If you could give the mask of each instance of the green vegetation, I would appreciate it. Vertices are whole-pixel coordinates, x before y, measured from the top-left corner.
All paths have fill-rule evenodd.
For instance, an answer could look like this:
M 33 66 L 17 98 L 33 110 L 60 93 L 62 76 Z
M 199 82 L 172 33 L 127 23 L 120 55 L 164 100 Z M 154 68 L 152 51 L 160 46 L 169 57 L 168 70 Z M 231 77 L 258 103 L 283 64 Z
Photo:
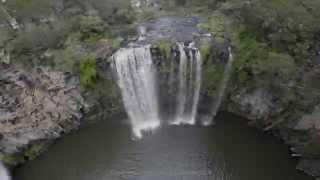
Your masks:
M 222 65 L 216 64 L 218 65 L 213 65 L 205 66 L 204 69 L 204 75 L 203 84 L 205 91 L 206 95 L 210 96 L 214 96 L 217 95 L 217 92 L 220 85 L 221 80 L 223 79 L 224 73 L 224 66 Z
M 168 40 L 161 40 L 157 41 L 154 45 L 158 48 L 159 48 L 161 54 L 165 56 L 165 59 L 170 59 L 171 53 L 172 42 L 171 42 Z
M 3 28 L 1 29 L 0 30 L 0 48 L 5 46 L 5 45 L 10 39 L 11 37 L 12 39 L 13 33 L 8 29 Z
M 81 16 L 79 19 L 79 30 L 81 33 L 81 37 L 84 41 L 91 42 L 95 42 L 102 37 L 102 36 L 105 31 L 105 27 L 104 22 L 100 17 L 96 16 Z
M 136 15 L 135 16 L 135 11 L 132 9 L 131 4 L 129 0 L 116 0 L 118 1 L 112 0 L 100 0 L 82 1 L 72 0 L 75 4 L 80 3 L 82 6 L 94 8 L 98 13 L 101 18 L 105 20 L 104 21 L 110 25 L 117 25 L 130 24 L 134 22 Z
M 16 37 L 10 44 L 10 50 L 16 54 L 19 54 L 37 51 L 42 49 L 55 48 L 62 38 L 64 38 L 67 33 L 70 30 L 67 30 L 65 24 L 60 24 L 62 25 L 57 24 L 55 27 L 51 27 L 47 25 L 32 25 L 34 24 L 30 25 L 28 30 L 24 31 L 19 31 L 16 33 Z
M 187 9 L 193 9 L 203 11 L 211 11 L 217 8 L 221 2 L 224 2 L 224 0 L 165 0 L 161 1 L 161 5 L 162 4 L 164 8 L 169 9 L 180 7 L 183 7 Z
M 243 27 L 249 31 L 255 34 L 258 41 L 263 42 L 270 48 L 282 53 L 289 53 L 299 65 L 304 64 L 308 62 L 312 54 L 315 54 L 318 50 L 314 48 L 319 47 L 320 16 L 320 1 L 310 0 L 260 0 L 245 1 L 241 0 L 174 0 L 165 0 L 161 2 L 165 10 L 173 10 L 184 15 L 197 15 L 201 17 L 207 17 L 207 21 L 200 24 L 199 27 L 206 29 L 214 34 L 218 40 L 223 40 L 226 34 L 231 36 L 230 38 L 234 40 L 233 34 L 243 30 Z M 230 19 L 236 23 L 233 27 L 229 26 Z
M 20 20 L 30 20 L 33 18 L 38 18 L 49 15 L 54 12 L 53 11 L 52 7 L 55 1 L 53 0 L 10 0 L 5 3 L 6 10 L 7 8 L 11 13 L 12 11 L 12 15 Z
M 313 44 L 317 42 L 316 35 L 320 28 L 320 14 L 318 10 L 320 7 L 320 1 L 306 0 L 302 1 L 298 0 L 292 0 L 288 1 L 284 0 L 267 0 L 251 1 L 251 3 L 245 3 L 244 1 L 234 0 L 229 0 L 224 6 L 224 10 L 235 15 L 240 15 L 248 29 L 256 34 L 258 39 L 267 42 L 273 48 L 285 52 L 289 52 L 295 59 L 298 63 L 305 63 L 310 56 Z
M 244 32 L 239 34 L 240 43 L 238 46 L 239 50 L 236 55 L 235 66 L 234 65 L 236 75 L 233 77 L 237 78 L 237 82 L 248 85 L 253 86 L 258 85 L 256 86 L 270 85 L 278 83 L 281 83 L 281 81 L 290 79 L 296 69 L 295 63 L 289 55 L 272 51 L 265 43 L 259 42 L 256 39 L 255 35 L 247 32 Z
M 96 60 L 95 56 L 91 55 L 91 56 L 84 58 L 80 63 L 80 79 L 81 87 L 85 89 L 89 88 L 93 88 L 95 84 L 97 79 L 96 64 Z
M 225 39 L 230 29 L 226 27 L 228 27 L 226 18 L 223 14 L 219 13 L 214 13 L 208 17 L 207 21 L 199 24 L 198 27 L 202 29 L 204 29 L 211 33 L 212 33 L 216 40 L 223 42 Z
M 11 166 L 15 166 L 19 164 L 24 162 L 25 161 L 23 156 L 16 154 L 6 155 L 0 154 L 0 160 L 4 162 L 7 165 Z
M 116 0 L 118 1 L 110 0 L 93 0 L 87 1 L 69 0 L 65 2 L 52 0 L 10 0 L 5 3 L 5 8 L 10 12 L 12 12 L 12 15 L 21 21 L 38 19 L 39 20 L 44 17 L 48 17 L 53 14 L 62 10 L 63 7 L 67 14 L 70 7 L 74 9 L 70 10 L 71 14 L 82 14 L 84 10 L 92 10 L 93 8 L 98 12 L 100 16 L 110 24 L 121 23 L 125 24 L 130 23 L 134 20 L 134 12 L 131 7 L 129 0 Z
M 98 73 L 97 77 L 97 81 L 93 89 L 90 90 L 88 95 L 86 92 L 86 96 L 90 98 L 91 100 L 95 100 L 99 103 L 96 103 L 97 107 L 91 110 L 97 114 L 101 114 L 102 111 L 104 115 L 110 116 L 116 113 L 118 113 L 122 111 L 122 109 L 120 109 L 124 106 L 122 105 L 120 92 L 116 83 L 111 79 L 102 78 L 100 74 Z
M 36 158 L 38 156 L 44 151 L 46 150 L 47 146 L 47 144 L 39 142 L 40 143 L 31 144 L 28 148 L 24 149 L 23 153 L 9 154 L 3 155 L 5 154 L 0 154 L 0 160 L 4 162 L 6 165 L 11 166 L 13 167 L 23 163 L 27 160 L 32 160 Z
M 212 47 L 213 49 L 211 42 L 202 42 L 200 45 L 200 51 L 203 61 L 204 64 L 208 63 L 207 62 L 210 58 L 210 56 L 212 51 Z
M 47 147 L 45 144 L 41 143 L 34 143 L 36 144 L 32 144 L 24 153 L 24 157 L 28 160 L 33 160 L 43 152 Z
M 303 151 L 303 153 L 309 156 L 314 156 L 319 157 L 320 155 L 320 144 L 317 142 L 308 142 L 303 148 L 304 153 Z

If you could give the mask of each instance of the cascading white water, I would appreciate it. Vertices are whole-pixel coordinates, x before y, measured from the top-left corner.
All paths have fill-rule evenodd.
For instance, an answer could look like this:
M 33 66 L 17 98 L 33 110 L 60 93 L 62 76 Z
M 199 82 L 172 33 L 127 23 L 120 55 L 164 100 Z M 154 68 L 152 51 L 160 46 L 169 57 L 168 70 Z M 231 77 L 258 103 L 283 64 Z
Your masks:
M 140 47 L 132 48 L 125 48 L 121 49 L 113 56 L 115 68 L 117 72 L 118 78 L 118 83 L 121 90 L 123 101 L 127 112 L 131 121 L 133 131 L 137 138 L 142 138 L 142 131 L 148 130 L 152 130 L 156 128 L 160 125 L 159 111 L 158 106 L 158 98 L 156 90 L 156 69 L 153 64 L 149 45 Z
M 174 120 L 173 124 L 180 124 L 184 122 L 185 122 L 186 118 L 184 115 L 186 102 L 187 100 L 187 94 L 186 90 L 187 76 L 186 78 L 187 72 L 187 57 L 184 49 L 184 45 L 182 43 L 178 43 L 179 52 L 180 54 L 179 71 L 178 75 L 179 85 L 177 99 L 177 109 L 176 116 Z
M 221 105 L 223 98 L 225 94 L 225 91 L 227 87 L 232 71 L 233 62 L 234 60 L 231 47 L 228 48 L 229 54 L 229 56 L 227 64 L 224 71 L 224 75 L 222 80 L 221 81 L 219 86 L 218 93 L 216 101 L 213 105 L 211 113 L 211 115 L 206 118 L 205 117 L 202 121 L 203 126 L 207 126 L 211 125 L 214 118 L 217 114 Z
M 179 88 L 177 98 L 177 109 L 176 116 L 172 123 L 176 125 L 183 124 L 188 124 L 193 125 L 196 121 L 196 116 L 198 104 L 201 85 L 202 67 L 202 63 L 200 51 L 194 47 L 194 43 L 191 43 L 188 48 L 189 52 L 189 58 L 187 57 L 184 45 L 183 43 L 177 43 L 180 55 L 179 70 L 178 78 L 179 82 Z
M 191 112 L 191 123 L 194 124 L 195 124 L 195 120 L 196 118 L 198 105 L 200 94 L 201 85 L 202 81 L 202 63 L 201 54 L 199 50 L 196 50 L 195 56 L 196 70 L 195 84 L 192 84 L 192 88 L 194 85 L 195 90 L 193 96 L 193 102 Z
M 11 178 L 7 170 L 4 165 L 0 162 L 0 180 L 10 180 Z
M 160 121 L 159 98 L 160 94 L 157 90 L 158 80 L 156 76 L 157 72 L 157 68 L 152 59 L 150 45 L 146 45 L 146 46 L 123 48 L 118 51 L 113 55 L 114 69 L 116 70 L 118 78 L 118 84 L 121 90 L 122 98 L 128 115 L 131 121 L 133 131 L 136 137 L 141 138 L 143 131 L 156 129 L 160 125 L 161 119 Z M 171 120 L 171 124 L 179 125 L 180 124 L 188 124 L 193 125 L 196 121 L 197 109 L 201 85 L 202 69 L 202 63 L 200 51 L 192 43 L 186 48 L 183 43 L 177 43 L 179 52 L 179 61 L 177 77 L 174 77 L 175 75 L 174 69 L 175 63 L 171 62 L 169 84 L 168 92 L 174 86 L 173 79 L 176 78 L 178 83 L 178 90 L 174 111 L 175 109 L 173 120 Z

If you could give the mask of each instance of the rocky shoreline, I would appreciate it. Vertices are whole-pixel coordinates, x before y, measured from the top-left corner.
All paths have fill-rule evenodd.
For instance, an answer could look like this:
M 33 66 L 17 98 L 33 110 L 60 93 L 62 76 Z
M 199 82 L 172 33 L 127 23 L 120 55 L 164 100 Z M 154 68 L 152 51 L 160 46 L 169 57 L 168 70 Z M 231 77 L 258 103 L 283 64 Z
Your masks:
M 267 133 L 271 133 L 285 142 L 290 148 L 292 157 L 300 159 L 296 168 L 314 177 L 319 178 L 320 176 L 320 157 L 319 150 L 320 144 L 319 137 L 319 110 L 318 106 L 319 100 L 317 95 L 306 95 L 305 93 L 303 99 L 291 103 L 295 104 L 288 107 L 280 103 L 285 97 L 281 95 L 281 91 L 273 91 L 267 88 L 262 88 L 248 89 L 244 86 L 237 88 L 231 83 L 229 88 L 233 89 L 234 91 L 229 90 L 229 91 L 225 100 L 223 110 L 235 114 L 248 119 L 248 125 L 257 127 L 259 129 Z M 318 70 L 318 67 L 312 70 L 313 72 Z M 317 94 L 317 90 L 314 90 L 313 94 Z M 306 108 L 307 110 L 301 110 L 301 108 Z M 311 78 L 318 78 L 318 75 Z
M 27 160 L 33 159 L 45 149 L 47 145 L 64 134 L 76 129 L 81 125 L 82 112 L 86 105 L 80 92 L 79 81 L 77 77 L 67 73 L 50 71 L 45 68 L 35 68 L 34 72 L 27 72 L 15 67 L 11 65 L 6 65 L 0 64 L 0 71 L 0 135 L 1 133 L 0 143 L 1 159 L 8 165 L 14 166 Z
M 263 131 L 271 132 L 290 146 L 293 156 L 302 159 L 296 168 L 320 179 L 320 86 L 320 61 L 319 28 L 311 26 L 318 23 L 318 16 L 313 7 L 320 7 L 315 1 L 307 0 L 303 3 L 293 1 L 285 5 L 276 4 L 277 9 L 266 2 L 252 1 L 217 1 L 207 7 L 199 6 L 196 2 L 182 1 L 164 4 L 157 1 L 134 2 L 139 5 L 137 15 L 130 5 L 124 3 L 109 8 L 109 1 L 102 5 L 86 3 L 56 1 L 48 14 L 43 15 L 33 14 L 32 6 L 22 6 L 25 14 L 13 14 L 21 26 L 19 31 L 12 31 L 0 14 L 0 42 L 0 159 L 6 164 L 13 167 L 24 162 L 35 158 L 47 148 L 56 139 L 78 128 L 82 123 L 82 118 L 90 109 L 94 119 L 100 119 L 117 111 L 122 111 L 119 93 L 110 73 L 105 71 L 109 64 L 105 61 L 118 48 L 132 39 L 138 39 L 134 28 L 144 20 L 159 16 L 178 15 L 187 16 L 194 15 L 204 19 L 204 22 L 184 22 L 178 29 L 189 30 L 185 26 L 190 23 L 212 34 L 216 42 L 212 45 L 203 44 L 200 48 L 204 57 L 213 61 L 206 61 L 204 69 L 204 89 L 201 95 L 214 99 L 221 75 L 220 65 L 224 67 L 227 47 L 232 46 L 234 50 L 235 62 L 233 73 L 225 94 L 222 110 L 241 116 L 249 120 L 249 124 L 255 126 Z M 170 43 L 163 41 L 154 43 L 158 46 L 156 56 L 162 58 L 170 54 Z M 12 4 L 0 5 L 13 12 Z M 179 32 L 170 32 L 171 25 L 164 28 L 168 33 L 179 34 Z M 143 25 L 154 31 L 156 27 L 147 23 Z M 286 10 L 294 10 L 295 7 L 299 10 L 282 13 Z M 272 8 L 278 13 L 268 13 Z M 20 65 L 33 67 L 28 70 Z M 166 26 L 167 17 L 162 22 Z M 180 33 L 183 39 L 189 38 Z M 23 17 L 30 13 L 30 17 Z

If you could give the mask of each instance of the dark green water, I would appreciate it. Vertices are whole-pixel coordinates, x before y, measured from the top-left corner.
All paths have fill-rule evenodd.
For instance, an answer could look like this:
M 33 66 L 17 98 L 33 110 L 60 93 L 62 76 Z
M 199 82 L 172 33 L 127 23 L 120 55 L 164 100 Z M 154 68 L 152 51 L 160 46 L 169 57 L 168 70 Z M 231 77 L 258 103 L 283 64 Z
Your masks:
M 313 179 L 303 174 L 295 169 L 296 161 L 289 156 L 288 148 L 271 136 L 263 134 L 253 128 L 248 127 L 237 118 L 226 114 L 219 116 L 217 125 L 213 127 L 179 126 L 163 127 L 152 134 L 146 135 L 141 141 L 131 141 L 130 126 L 124 124 L 105 122 L 93 125 L 82 130 L 77 134 L 70 135 L 59 141 L 46 153 L 36 160 L 30 162 L 15 171 L 13 180 L 310 180 Z

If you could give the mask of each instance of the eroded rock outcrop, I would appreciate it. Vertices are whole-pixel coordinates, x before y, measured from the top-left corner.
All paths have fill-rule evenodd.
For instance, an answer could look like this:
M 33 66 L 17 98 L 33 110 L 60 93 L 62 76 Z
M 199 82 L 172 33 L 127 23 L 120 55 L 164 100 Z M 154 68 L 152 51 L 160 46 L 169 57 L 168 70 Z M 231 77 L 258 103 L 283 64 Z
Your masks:
M 0 149 L 4 161 L 9 160 L 4 157 L 23 151 L 34 142 L 52 140 L 60 137 L 61 135 L 79 127 L 82 115 L 81 111 L 85 104 L 80 92 L 78 78 L 69 74 L 58 72 L 49 71 L 44 68 L 37 68 L 31 72 L 27 72 L 8 65 L 0 65 Z M 16 163 L 14 162 L 5 162 L 8 163 Z
M 229 86 L 234 90 L 229 92 L 229 96 L 225 103 L 226 103 L 226 110 L 246 118 L 250 120 L 250 123 L 266 131 L 270 131 L 277 136 L 283 139 L 285 143 L 291 146 L 292 156 L 300 158 L 300 161 L 297 168 L 315 177 L 320 177 L 320 150 L 320 124 L 319 91 L 318 87 L 319 79 L 319 66 L 313 63 L 312 65 L 305 67 L 302 73 L 297 73 L 297 77 L 292 82 L 288 81 L 281 84 L 277 84 L 271 88 L 271 86 L 251 87 L 235 82 Z

